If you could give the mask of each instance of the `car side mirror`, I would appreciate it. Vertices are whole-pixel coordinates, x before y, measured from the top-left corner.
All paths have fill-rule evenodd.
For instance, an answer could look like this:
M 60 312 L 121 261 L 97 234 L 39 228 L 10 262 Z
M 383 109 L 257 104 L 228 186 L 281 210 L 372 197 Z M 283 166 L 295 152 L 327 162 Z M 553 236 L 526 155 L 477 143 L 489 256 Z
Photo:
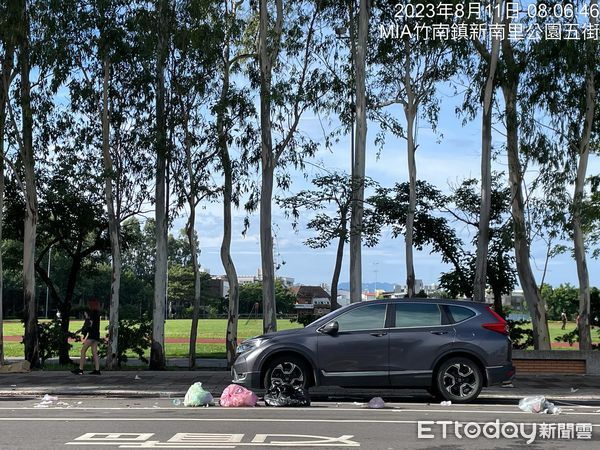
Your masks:
M 333 335 L 337 334 L 338 330 L 339 330 L 339 326 L 337 321 L 332 321 L 323 326 L 320 331 L 326 334 Z

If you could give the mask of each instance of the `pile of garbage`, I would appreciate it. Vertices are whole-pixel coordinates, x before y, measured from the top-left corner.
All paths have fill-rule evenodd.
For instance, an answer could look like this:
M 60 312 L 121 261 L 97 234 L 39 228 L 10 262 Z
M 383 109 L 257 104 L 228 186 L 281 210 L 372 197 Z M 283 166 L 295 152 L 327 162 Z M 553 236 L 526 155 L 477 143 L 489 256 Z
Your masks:
M 310 397 L 307 389 L 287 383 L 275 381 L 271 385 L 266 391 L 263 398 L 265 406 L 278 407 L 309 407 L 311 403 Z M 257 406 L 259 399 L 255 393 L 245 387 L 235 384 L 230 384 L 223 391 L 219 399 L 219 405 L 222 407 L 252 407 Z M 190 386 L 183 400 L 183 404 L 188 407 L 211 406 L 215 404 L 214 398 L 211 393 L 204 389 L 201 382 L 196 382 Z M 374 397 L 364 406 L 371 409 L 380 409 L 385 407 L 385 403 L 381 397 Z M 178 406 L 182 403 L 180 399 L 173 399 L 173 405 Z
M 537 396 L 533 397 L 525 397 L 519 401 L 519 407 L 522 411 L 541 414 L 551 414 L 556 415 L 561 413 L 561 409 L 550 402 L 543 396 Z

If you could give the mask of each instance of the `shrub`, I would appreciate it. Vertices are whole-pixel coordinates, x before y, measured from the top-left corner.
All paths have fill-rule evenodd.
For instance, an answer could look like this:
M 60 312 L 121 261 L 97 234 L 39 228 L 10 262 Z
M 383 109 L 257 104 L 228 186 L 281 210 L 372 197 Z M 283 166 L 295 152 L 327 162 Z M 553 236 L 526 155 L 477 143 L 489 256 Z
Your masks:
M 64 332 L 61 327 L 61 320 L 57 318 L 53 318 L 50 322 L 38 323 L 38 334 L 39 356 L 43 367 L 45 361 L 54 356 L 58 356 L 58 352 L 61 342 L 63 342 L 65 338 L 65 333 L 67 339 L 71 339 L 76 342 L 80 342 L 81 338 L 80 334 L 71 332 Z M 72 347 L 72 344 L 68 343 L 69 351 Z
M 530 323 L 530 321 L 524 320 L 506 320 L 509 328 L 509 335 L 512 341 L 512 345 L 513 349 L 525 349 L 533 345 L 533 330 L 528 328 L 526 329 L 520 326 Z
M 306 326 L 314 321 L 319 317 L 313 314 L 308 314 L 306 315 L 300 315 L 296 317 L 289 319 L 291 323 L 297 322 L 301 324 L 306 327 Z
M 119 367 L 123 362 L 127 362 L 128 358 L 126 352 L 130 350 L 137 355 L 142 362 L 147 363 L 149 361 L 144 356 L 145 351 L 151 347 L 152 339 L 152 320 L 145 314 L 139 319 L 119 319 L 119 328 L 118 351 L 117 357 Z M 99 352 L 101 356 L 106 356 L 108 352 L 107 342 L 103 340 L 100 345 Z

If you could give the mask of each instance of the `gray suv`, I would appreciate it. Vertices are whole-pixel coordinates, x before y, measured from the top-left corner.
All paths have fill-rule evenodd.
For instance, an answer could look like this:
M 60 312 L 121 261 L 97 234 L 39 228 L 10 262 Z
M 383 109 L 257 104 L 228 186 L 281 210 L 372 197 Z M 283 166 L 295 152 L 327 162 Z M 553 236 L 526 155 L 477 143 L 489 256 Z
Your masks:
M 437 397 L 459 403 L 474 401 L 483 387 L 511 380 L 516 372 L 511 360 L 511 345 L 506 322 L 487 305 L 470 301 L 431 299 L 386 299 L 352 304 L 332 312 L 301 329 L 280 331 L 245 340 L 238 346 L 236 359 L 232 368 L 233 382 L 251 388 L 268 388 L 274 380 L 291 383 L 302 387 L 332 385 L 352 387 L 424 388 Z

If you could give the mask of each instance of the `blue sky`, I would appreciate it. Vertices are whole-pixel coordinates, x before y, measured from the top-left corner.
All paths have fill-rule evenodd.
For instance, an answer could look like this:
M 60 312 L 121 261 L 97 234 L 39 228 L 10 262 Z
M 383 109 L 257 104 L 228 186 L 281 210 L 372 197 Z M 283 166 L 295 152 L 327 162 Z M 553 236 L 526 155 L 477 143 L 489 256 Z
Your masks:
M 453 111 L 458 99 L 445 96 L 440 115 L 437 137 L 423 119 L 419 123 L 417 165 L 418 178 L 428 181 L 444 191 L 467 177 L 480 177 L 480 117 L 463 127 Z M 295 278 L 296 283 L 307 284 L 330 283 L 335 259 L 335 245 L 315 251 L 302 243 L 311 234 L 301 225 L 296 233 L 283 212 L 274 205 L 273 215 L 276 261 L 286 263 L 278 270 L 277 275 Z M 403 237 L 392 239 L 388 230 L 384 232 L 377 247 L 363 249 L 363 282 L 387 282 L 404 284 L 406 275 Z M 366 174 L 386 187 L 407 180 L 407 169 L 405 141 L 389 137 L 379 159 L 373 142 L 377 129 L 376 124 L 369 122 Z M 200 260 L 202 266 L 214 275 L 223 274 L 219 251 L 222 233 L 221 204 L 213 204 L 197 211 L 197 228 L 202 249 Z M 241 235 L 244 211 L 236 211 L 234 215 L 234 229 L 232 247 L 232 255 L 239 275 L 254 275 L 260 267 L 259 219 L 257 213 L 251 216 L 251 226 L 245 237 Z M 349 171 L 349 137 L 345 136 L 330 152 L 322 148 L 307 169 L 309 179 L 321 172 L 313 165 L 325 167 L 329 170 Z M 428 284 L 437 283 L 441 273 L 449 268 L 440 262 L 440 255 L 415 251 L 415 276 Z M 555 285 L 567 282 L 577 286 L 576 266 L 567 254 L 549 261 L 546 282 Z M 302 119 L 301 130 L 319 142 L 323 132 L 317 116 L 307 115 Z M 545 248 L 540 242 L 532 246 L 532 267 L 539 283 L 541 279 L 545 256 Z M 290 192 L 275 192 L 280 195 L 288 195 L 310 186 L 301 174 L 297 172 Z M 600 285 L 596 275 L 600 267 L 596 261 L 588 260 L 591 285 Z M 502 124 L 496 124 L 494 147 L 499 149 L 503 143 Z M 506 171 L 506 154 L 502 152 L 494 163 L 494 170 Z M 348 281 L 348 247 L 347 245 L 340 282 Z M 596 157 L 591 158 L 587 174 L 598 173 L 600 166 Z M 183 218 L 174 223 L 176 229 L 183 228 Z M 527 172 L 530 177 L 535 176 L 537 168 L 532 168 Z M 393 112 L 402 115 L 399 108 Z

